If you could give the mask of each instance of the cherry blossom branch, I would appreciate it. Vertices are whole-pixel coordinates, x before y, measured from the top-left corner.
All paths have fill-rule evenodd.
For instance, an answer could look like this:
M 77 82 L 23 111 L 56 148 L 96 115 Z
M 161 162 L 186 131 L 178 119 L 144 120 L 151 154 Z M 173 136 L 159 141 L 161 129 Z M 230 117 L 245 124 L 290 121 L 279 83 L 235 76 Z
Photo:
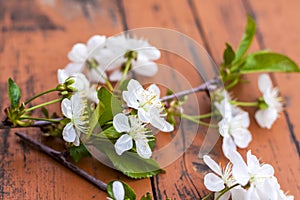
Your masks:
M 221 80 L 218 78 L 214 78 L 198 86 L 199 87 L 192 88 L 188 90 L 184 90 L 174 94 L 162 97 L 160 100 L 163 102 L 176 98 L 179 98 L 183 96 L 198 92 L 202 91 L 206 91 L 213 90 L 217 89 L 220 84 L 221 84 Z M 25 127 L 41 127 L 46 126 L 52 124 L 52 122 L 46 121 L 36 121 L 32 124 Z M 2 123 L 0 123 L 0 129 L 13 128 L 20 128 L 24 126 L 13 126 L 9 124 L 6 124 L 5 121 Z M 53 120 L 59 120 L 62 118 L 57 118 Z
M 23 140 L 49 156 L 53 159 L 61 164 L 78 175 L 85 179 L 94 185 L 98 188 L 103 191 L 107 191 L 107 184 L 96 178 L 72 163 L 66 160 L 65 154 L 62 152 L 57 151 L 49 147 L 44 145 L 25 134 L 20 132 L 16 132 L 15 134 Z
M 194 93 L 201 91 L 206 91 L 213 90 L 217 89 L 220 84 L 221 84 L 221 80 L 218 78 L 214 78 L 198 86 L 199 87 L 192 88 L 188 90 L 184 90 L 177 93 L 175 93 L 171 95 L 165 96 L 160 99 L 162 102 L 167 101 L 172 99 L 177 98 Z

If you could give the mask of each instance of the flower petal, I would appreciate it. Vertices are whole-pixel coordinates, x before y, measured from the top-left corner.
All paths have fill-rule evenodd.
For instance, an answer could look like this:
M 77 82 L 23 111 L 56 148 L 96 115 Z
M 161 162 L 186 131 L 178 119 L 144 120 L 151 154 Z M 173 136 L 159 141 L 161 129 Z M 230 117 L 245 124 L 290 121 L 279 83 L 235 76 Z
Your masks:
M 274 174 L 274 170 L 273 166 L 272 166 L 268 164 L 263 164 L 260 168 L 257 174 L 258 176 L 265 177 L 272 177 Z
M 222 193 L 222 197 L 221 195 L 218 200 L 228 200 L 229 199 L 231 194 L 230 191 L 225 192 L 223 195 Z M 220 193 L 215 193 L 215 200 L 217 198 Z
M 90 84 L 85 75 L 81 73 L 77 73 L 73 75 L 73 77 L 75 81 L 75 82 L 71 85 L 77 89 L 77 91 L 86 91 L 84 92 L 88 91 Z
M 236 187 L 231 189 L 230 191 L 232 199 L 233 200 L 241 200 L 245 199 L 246 191 L 246 190 L 239 186 Z
M 122 155 L 125 151 L 129 150 L 133 147 L 133 143 L 132 138 L 131 136 L 127 134 L 123 134 L 117 141 L 114 146 L 117 154 L 120 155 Z
M 245 200 L 261 200 L 261 199 L 257 193 L 256 187 L 252 184 L 251 185 L 249 189 L 248 189 L 245 196 Z
M 89 52 L 95 51 L 98 48 L 103 46 L 106 40 L 106 36 L 94 35 L 96 36 L 92 36 L 88 41 L 87 44 L 87 48 Z
M 260 165 L 259 161 L 256 156 L 251 153 L 251 150 L 248 150 L 247 153 L 247 164 L 248 168 L 250 171 L 254 171 L 256 169 L 260 167 Z
M 116 200 L 124 200 L 125 194 L 125 192 L 123 184 L 119 181 L 114 181 L 112 185 L 112 188 L 113 196 L 115 199 Z
M 92 69 L 88 71 L 87 76 L 90 81 L 93 82 L 100 83 L 98 82 L 102 83 L 105 83 L 105 79 L 107 79 L 107 76 L 105 72 L 101 67 L 97 67 L 96 69 Z
M 215 192 L 218 192 L 225 188 L 224 182 L 221 178 L 216 175 L 212 173 L 209 173 L 205 175 L 204 180 L 204 184 L 208 190 Z
M 143 108 L 139 108 L 138 111 L 138 116 L 139 120 L 145 123 L 150 123 L 151 119 L 151 115 L 150 113 L 145 111 Z
M 229 151 L 228 157 L 229 159 L 233 164 L 232 170 L 232 174 L 235 179 L 237 183 L 242 184 L 240 185 L 245 186 L 248 182 L 250 178 L 250 177 L 247 166 L 240 154 L 236 151 Z
M 236 145 L 233 140 L 231 136 L 227 135 L 225 137 L 224 135 L 222 146 L 222 150 L 225 156 L 228 158 L 229 155 L 231 151 L 236 151 Z
M 113 71 L 109 77 L 110 80 L 113 81 L 117 81 L 121 80 L 123 74 L 120 70 L 116 69 L 118 70 Z
M 230 124 L 229 124 L 230 122 L 228 118 L 223 118 L 218 124 L 219 128 L 219 132 L 221 136 L 226 137 L 224 136 L 229 136 L 229 132 Z
M 151 116 L 150 122 L 152 126 L 153 126 L 163 132 L 172 132 L 174 129 L 173 125 L 172 125 L 163 118 L 162 118 L 158 116 Z
M 64 70 L 65 70 L 66 73 L 70 76 L 76 73 L 79 73 L 83 71 L 84 67 L 84 63 L 76 63 L 72 62 L 68 64 L 67 65 Z
M 248 112 L 247 112 L 240 110 L 238 114 L 236 114 L 232 120 L 232 126 L 235 127 L 239 127 L 248 128 L 250 124 L 250 120 Z
M 144 47 L 143 49 L 139 49 L 138 52 L 141 56 L 141 54 L 146 56 L 149 60 L 155 60 L 159 59 L 161 55 L 160 51 L 156 48 L 152 46 L 148 46 L 150 47 Z
M 60 84 L 63 84 L 68 77 L 69 79 L 69 74 L 63 69 L 58 69 L 57 75 L 58 81 Z
M 133 79 L 131 79 L 128 84 L 127 86 L 127 90 L 130 91 L 134 91 L 138 90 L 142 88 L 142 86 L 137 80 Z
M 203 158 L 204 161 L 207 166 L 217 174 L 221 176 L 222 176 L 222 170 L 220 166 L 212 159 L 211 158 L 210 156 L 206 155 L 204 155 Z
M 161 97 L 160 96 L 160 91 L 159 87 L 155 84 L 151 84 L 147 89 L 148 91 L 153 93 L 157 95 L 157 98 Z
M 128 133 L 130 130 L 129 120 L 127 116 L 126 115 L 122 113 L 118 113 L 118 114 L 114 116 L 113 121 L 113 125 L 114 127 L 119 133 L 126 132 Z
M 128 106 L 133 108 L 138 109 L 139 105 L 137 97 L 137 93 L 138 94 L 145 89 L 141 86 L 139 82 L 133 79 L 132 78 L 129 82 L 127 87 L 128 91 L 125 91 L 122 93 L 124 101 L 126 102 Z
M 62 134 L 63 135 L 63 139 L 67 142 L 74 142 L 76 138 L 77 137 L 76 132 L 72 123 L 68 123 L 64 128 Z
M 255 114 L 255 118 L 257 122 L 260 127 L 270 129 L 277 118 L 278 114 L 276 109 L 269 107 L 269 108 L 262 110 L 258 110 Z
M 87 54 L 88 54 L 86 45 L 81 43 L 79 43 L 75 44 L 72 48 L 72 50 L 68 53 L 68 57 L 71 61 L 79 63 L 83 63 L 85 62 L 87 58 Z
M 73 143 L 75 146 L 79 146 L 80 144 L 80 140 L 78 136 L 77 135 Z
M 63 100 L 61 104 L 61 109 L 64 116 L 70 119 L 71 119 L 73 115 L 72 114 L 72 104 L 71 100 L 70 100 L 67 98 L 63 99 Z
M 261 74 L 258 78 L 258 87 L 261 92 L 261 93 L 265 93 L 267 90 L 271 90 L 273 86 L 272 83 L 272 82 L 269 75 L 267 74 Z
M 129 107 L 133 108 L 138 109 L 139 105 L 139 103 L 137 99 L 136 95 L 135 95 L 131 92 L 127 91 L 123 91 L 122 94 L 122 96 L 125 102 L 127 103 L 128 107 Z
M 136 141 L 135 139 L 137 153 L 143 158 L 145 159 L 149 159 L 152 155 L 152 151 L 150 147 L 149 146 L 147 139 L 137 139 Z
M 149 77 L 153 76 L 157 73 L 158 69 L 157 64 L 154 62 L 148 61 L 142 62 L 138 60 L 139 61 L 134 62 L 133 65 L 132 70 L 138 74 Z
M 231 130 L 231 134 L 234 140 L 234 143 L 240 148 L 246 148 L 248 146 L 252 139 L 252 136 L 249 130 L 245 128 L 238 128 Z

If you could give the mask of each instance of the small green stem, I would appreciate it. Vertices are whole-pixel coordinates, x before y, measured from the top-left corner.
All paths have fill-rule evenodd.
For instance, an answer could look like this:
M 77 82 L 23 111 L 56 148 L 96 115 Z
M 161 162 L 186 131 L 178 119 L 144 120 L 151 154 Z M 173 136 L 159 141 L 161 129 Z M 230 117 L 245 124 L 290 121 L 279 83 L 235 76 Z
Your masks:
M 198 124 L 201 125 L 209 127 L 218 128 L 218 126 L 216 125 L 210 124 L 194 118 L 191 116 L 183 114 L 181 114 L 181 117 L 188 120 Z
M 215 113 L 205 113 L 207 114 L 203 114 L 195 116 L 189 116 L 195 119 L 202 119 L 211 117 L 215 115 Z
M 231 187 L 223 189 L 223 190 L 219 192 L 219 194 L 216 198 L 216 200 L 219 200 L 220 198 L 220 197 L 233 188 L 239 185 L 240 184 L 234 184 L 236 185 L 232 185 Z
M 131 62 L 132 58 L 130 57 L 129 56 L 125 64 L 125 69 L 124 69 L 120 83 L 121 86 L 123 82 L 126 78 L 131 65 Z
M 23 120 L 22 119 L 32 120 L 39 121 L 45 121 L 55 123 L 57 123 L 61 121 L 61 119 L 52 119 L 42 118 L 28 117 L 22 117 L 19 119 Z
M 211 197 L 213 197 L 211 196 L 215 193 L 212 192 L 210 193 L 201 199 L 202 200 L 207 200 Z
M 248 107 L 258 107 L 258 105 L 259 105 L 257 101 L 255 102 L 243 102 L 235 101 L 231 100 L 230 103 L 233 105 L 241 106 Z
M 29 99 L 24 102 L 25 106 L 26 105 L 35 99 L 39 97 L 52 92 L 57 91 L 57 89 L 55 88 L 48 90 L 36 95 Z
M 106 84 L 110 91 L 113 91 L 114 89 L 112 85 L 108 79 L 104 77 L 100 71 L 96 68 L 93 69 L 104 79 Z
M 34 106 L 25 110 L 27 112 L 34 110 L 38 108 L 39 108 L 52 104 L 62 101 L 63 98 L 58 98 L 60 99 L 57 99 L 47 102 Z

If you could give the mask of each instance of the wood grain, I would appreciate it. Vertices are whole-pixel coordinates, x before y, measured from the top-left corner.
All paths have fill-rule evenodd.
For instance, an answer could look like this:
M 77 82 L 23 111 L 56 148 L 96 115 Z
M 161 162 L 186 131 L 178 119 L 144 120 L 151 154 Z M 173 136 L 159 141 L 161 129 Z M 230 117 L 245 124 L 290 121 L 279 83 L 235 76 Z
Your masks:
M 252 116 L 251 121 L 251 125 L 250 129 L 253 136 L 253 140 L 248 148 L 255 154 L 259 155 L 262 161 L 272 164 L 275 169 L 275 173 L 283 189 L 295 195 L 295 199 L 300 198 L 300 188 L 298 179 L 300 171 L 300 164 L 299 156 L 293 135 L 290 128 L 290 121 L 287 117 L 289 114 L 289 110 L 286 110 L 284 114 L 277 120 L 271 130 L 260 129 Z M 245 23 L 247 13 L 256 14 L 256 9 L 250 10 L 246 1 L 237 3 L 235 0 L 226 2 L 222 1 L 213 2 L 203 1 L 195 1 L 199 16 L 204 21 L 209 21 L 209 23 L 204 23 L 204 29 L 207 35 L 213 36 L 208 40 L 217 52 L 218 56 L 214 56 L 215 60 L 221 61 L 221 53 L 222 45 L 226 42 L 232 43 L 234 47 L 237 47 L 239 41 L 231 38 L 238 38 L 237 31 L 241 31 L 239 27 L 243 27 Z M 260 94 L 256 88 L 257 76 L 253 75 L 246 77 L 252 84 L 242 84 L 236 88 L 235 93 L 240 100 L 253 100 Z M 276 23 L 276 19 L 270 16 L 269 12 L 269 18 L 263 17 L 259 21 L 256 17 L 258 25 L 258 32 L 261 27 L 270 32 L 269 36 L 264 36 L 260 31 L 252 46 L 252 50 L 257 50 L 261 48 L 268 48 L 261 44 L 263 39 L 272 37 L 273 30 L 267 24 Z M 281 82 L 281 78 L 276 81 L 283 96 L 288 96 L 288 99 L 297 96 L 295 92 L 293 94 L 290 89 L 286 88 L 286 82 Z M 296 81 L 298 74 L 283 75 L 276 74 L 276 78 L 284 76 L 293 77 Z M 281 37 L 290 37 L 281 31 Z M 278 47 L 277 52 L 286 53 L 283 49 L 281 51 Z M 272 14 L 275 16 L 278 10 L 273 10 Z M 253 117 L 254 111 L 255 110 L 249 110 Z M 261 3 L 254 2 L 258 5 L 263 6 Z M 234 8 L 229 5 L 235 4 Z M 272 44 L 277 42 L 273 39 Z M 265 20 L 264 25 L 260 24 Z M 298 110 L 294 106 L 293 110 Z M 214 14 L 214 18 L 210 17 Z
M 8 77 L 12 77 L 21 87 L 24 98 L 52 87 L 57 83 L 56 76 L 57 69 L 62 68 L 68 63 L 67 54 L 75 42 L 86 42 L 89 37 L 95 34 L 113 35 L 129 29 L 145 27 L 159 27 L 173 29 L 189 36 L 204 46 L 218 64 L 222 62 L 223 50 L 227 41 L 237 47 L 244 30 L 247 12 L 255 17 L 258 27 L 258 32 L 250 51 L 266 48 L 289 55 L 299 63 L 298 52 L 300 51 L 298 15 L 299 2 L 295 0 L 286 1 L 278 0 L 271 4 L 266 0 L 255 1 L 237 0 L 222 1 L 188 0 L 149 0 L 143 1 L 129 0 L 46 0 L 8 1 L 0 0 L 0 111 L 8 105 L 7 86 L 6 82 Z M 11 130 L 0 130 L 0 199 L 104 199 L 107 195 L 41 153 L 18 141 Z M 198 158 L 198 153 L 207 129 L 203 126 L 195 131 L 191 124 L 183 120 L 178 132 L 171 134 L 158 134 L 157 150 L 162 148 L 177 135 L 183 139 L 174 147 L 177 153 L 188 144 L 188 150 L 176 160 L 165 168 L 168 173 L 159 175 L 149 180 L 129 180 L 120 173 L 113 170 L 90 158 L 83 159 L 78 165 L 101 180 L 106 181 L 113 179 L 126 180 L 136 191 L 139 197 L 148 191 L 152 192 L 155 198 L 160 200 L 169 197 L 176 199 L 199 199 L 208 193 L 203 184 L 203 175 L 209 171 L 202 160 Z M 282 188 L 294 195 L 296 200 L 300 198 L 300 187 L 298 179 L 300 175 L 299 144 L 300 139 L 298 95 L 299 75 L 291 74 L 272 74 L 274 82 L 278 87 L 285 99 L 286 107 L 284 112 L 271 130 L 260 129 L 252 116 L 250 129 L 253 135 L 253 142 L 248 147 L 265 162 L 273 165 Z M 159 82 L 161 87 L 172 86 L 174 90 L 185 89 L 190 86 L 196 86 L 203 81 L 196 72 L 184 58 L 163 51 L 159 63 L 163 64 L 158 77 L 151 79 L 136 76 L 142 83 Z M 234 91 L 239 100 L 254 100 L 259 94 L 256 84 L 257 75 L 252 75 L 245 78 L 252 83 L 239 85 Z M 202 114 L 210 110 L 210 101 L 205 93 L 191 97 L 185 109 L 190 114 L 197 108 Z M 54 144 L 46 141 L 37 129 L 21 129 L 49 146 Z M 220 148 L 220 140 L 211 153 L 215 159 L 225 161 Z M 169 45 L 186 47 L 179 38 Z M 55 95 L 50 95 L 41 100 L 55 99 Z M 50 110 L 59 111 L 59 106 L 51 106 Z M 253 117 L 255 109 L 247 109 Z M 189 50 L 186 55 L 192 56 L 193 52 Z M 188 79 L 187 83 L 179 84 Z M 192 140 L 191 146 L 187 140 Z M 193 138 L 195 132 L 199 133 Z M 4 118 L 3 112 L 0 117 Z

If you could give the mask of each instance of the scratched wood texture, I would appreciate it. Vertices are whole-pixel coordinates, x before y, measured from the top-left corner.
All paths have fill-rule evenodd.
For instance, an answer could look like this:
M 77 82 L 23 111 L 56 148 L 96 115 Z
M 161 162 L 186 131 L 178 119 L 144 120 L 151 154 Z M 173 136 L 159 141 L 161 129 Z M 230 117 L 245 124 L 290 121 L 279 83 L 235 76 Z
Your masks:
M 221 63 L 225 41 L 237 46 L 244 30 L 247 12 L 255 17 L 258 27 L 258 33 L 250 50 L 266 48 L 286 54 L 299 63 L 300 41 L 299 37 L 300 27 L 298 20 L 300 4 L 297 0 L 275 0 L 272 4 L 266 0 L 255 1 L 237 0 L 217 0 L 213 1 L 199 0 L 168 0 L 164 1 L 154 0 L 141 1 L 131 0 L 31 0 L 24 1 L 14 0 L 8 1 L 0 0 L 0 107 L 1 111 L 8 105 L 7 86 L 6 82 L 8 77 L 12 77 L 21 87 L 24 96 L 28 97 L 36 93 L 52 87 L 56 84 L 56 70 L 65 66 L 68 61 L 66 55 L 74 43 L 86 41 L 89 37 L 95 34 L 113 35 L 128 29 L 153 26 L 174 29 L 187 35 L 204 46 L 211 55 L 217 64 Z M 0 199 L 105 199 L 106 195 L 90 184 L 42 154 L 20 142 L 14 134 L 14 130 L 1 130 L 0 135 Z M 249 147 L 266 162 L 273 165 L 282 188 L 294 195 L 296 199 L 300 198 L 300 185 L 298 180 L 300 176 L 300 146 L 299 106 L 300 96 L 298 95 L 299 75 L 293 74 L 272 74 L 273 81 L 279 88 L 286 104 L 286 108 L 284 112 L 271 130 L 259 129 L 252 117 L 250 129 L 253 135 L 253 141 Z M 163 199 L 170 197 L 177 199 L 200 199 L 207 193 L 203 184 L 203 177 L 207 170 L 202 160 L 197 157 L 198 152 L 204 136 L 205 128 L 201 128 L 189 149 L 173 163 L 165 168 L 168 172 L 147 180 L 129 180 L 119 173 L 90 158 L 82 160 L 78 165 L 101 180 L 108 181 L 115 178 L 127 181 L 137 192 L 139 196 L 149 191 L 154 194 L 155 199 Z M 253 84 L 244 84 L 237 87 L 235 91 L 240 100 L 254 100 L 259 93 L 256 87 L 256 75 L 246 76 Z M 187 63 L 181 59 L 164 56 L 160 59 L 191 79 L 191 83 L 195 86 L 201 82 L 198 76 L 190 71 L 183 68 Z M 201 102 L 201 112 L 207 111 L 209 102 L 205 94 L 201 94 L 197 97 Z M 20 129 L 45 143 L 38 130 L 32 129 Z M 220 141 L 212 152 L 213 158 L 224 160 L 220 151 Z M 180 79 L 175 75 L 171 77 L 165 74 L 169 82 L 175 82 Z M 188 135 L 188 124 L 183 124 L 182 133 Z M 158 137 L 163 141 L 169 141 L 171 136 L 163 135 Z M 55 97 L 50 95 L 42 100 L 48 100 Z M 51 106 L 52 110 L 58 111 L 58 106 Z M 254 114 L 254 109 L 248 109 L 249 113 Z M 2 120 L 4 116 L 1 112 L 0 117 Z

